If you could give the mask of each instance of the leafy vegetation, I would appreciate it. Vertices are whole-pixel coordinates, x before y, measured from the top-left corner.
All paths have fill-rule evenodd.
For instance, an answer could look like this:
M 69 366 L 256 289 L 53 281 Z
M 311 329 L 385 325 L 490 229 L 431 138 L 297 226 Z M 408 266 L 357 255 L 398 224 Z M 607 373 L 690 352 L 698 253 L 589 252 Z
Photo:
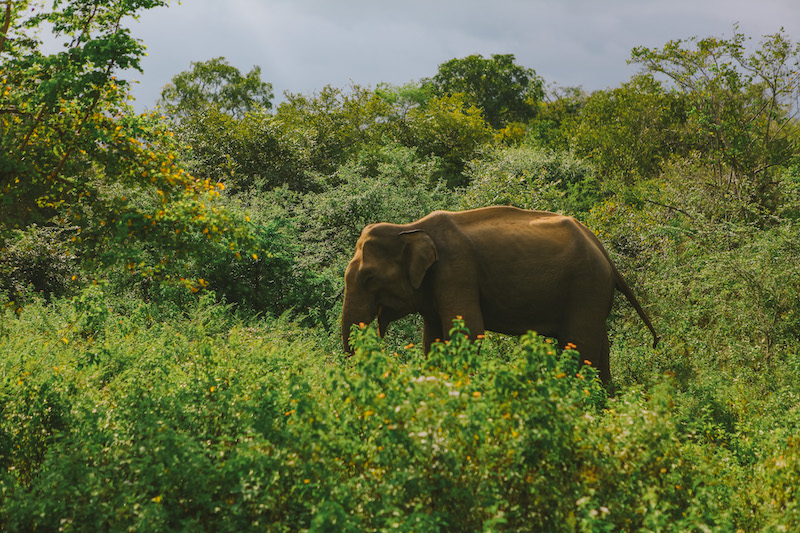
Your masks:
M 161 114 L 134 115 L 121 71 L 138 65 L 144 45 L 131 38 L 123 23 L 160 1 L 26 2 L 0 3 L 0 289 L 0 530 L 288 530 L 790 531 L 799 529 L 800 406 L 800 160 L 798 154 L 799 46 L 779 32 L 751 47 L 735 27 L 733 37 L 672 41 L 660 49 L 635 48 L 631 57 L 644 71 L 619 87 L 588 94 L 577 87 L 544 94 L 542 79 L 507 55 L 453 59 L 428 78 L 398 86 L 324 88 L 312 95 L 290 94 L 272 110 L 272 91 L 256 66 L 245 75 L 222 58 L 192 65 L 163 90 Z M 451 339 L 424 356 L 415 345 L 420 330 L 414 317 L 397 323 L 382 340 L 371 327 L 353 328 L 354 357 L 345 357 L 337 334 L 343 272 L 361 228 L 372 221 L 408 222 L 437 209 L 464 209 L 494 204 L 553 210 L 578 217 L 598 234 L 652 316 L 663 341 L 654 351 L 635 312 L 620 298 L 610 318 L 614 391 L 609 395 L 577 353 L 531 333 L 519 339 L 489 333 L 475 345 L 466 339 L 463 323 L 455 321 Z M 45 22 L 66 45 L 61 53 L 44 54 L 34 35 Z
M 160 103 L 168 114 L 173 116 L 190 115 L 197 113 L 198 109 L 208 106 L 212 106 L 226 113 L 238 116 L 259 108 L 271 109 L 272 85 L 262 81 L 260 67 L 255 67 L 244 76 L 221 56 L 204 62 L 193 62 L 191 70 L 177 75 L 173 78 L 172 82 L 163 88 Z
M 516 65 L 514 54 L 495 54 L 488 60 L 479 55 L 472 55 L 462 59 L 454 59 L 440 65 L 438 73 L 429 81 L 437 94 L 464 94 L 474 103 L 481 108 L 489 125 L 498 129 L 515 122 L 524 123 L 534 117 L 537 104 L 544 96 L 542 79 L 536 75 L 534 70 Z

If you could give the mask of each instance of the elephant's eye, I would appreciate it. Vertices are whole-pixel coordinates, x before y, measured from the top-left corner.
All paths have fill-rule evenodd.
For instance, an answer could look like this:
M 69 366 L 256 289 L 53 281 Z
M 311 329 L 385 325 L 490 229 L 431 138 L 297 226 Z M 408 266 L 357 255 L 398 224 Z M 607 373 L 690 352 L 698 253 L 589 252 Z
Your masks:
M 382 284 L 380 279 L 375 275 L 371 275 L 373 276 L 368 277 L 365 282 L 368 289 L 375 291 L 379 289 Z
M 360 277 L 361 281 L 365 286 L 369 287 L 375 284 L 377 277 L 375 271 L 371 269 L 367 269 L 369 270 L 362 271 Z

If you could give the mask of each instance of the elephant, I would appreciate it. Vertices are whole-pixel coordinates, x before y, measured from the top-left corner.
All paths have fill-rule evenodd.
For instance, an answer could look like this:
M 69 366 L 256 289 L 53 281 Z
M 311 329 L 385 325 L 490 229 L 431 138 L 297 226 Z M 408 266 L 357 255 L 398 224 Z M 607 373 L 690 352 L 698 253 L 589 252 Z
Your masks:
M 573 218 L 545 211 L 525 210 L 508 206 L 495 206 L 457 212 L 436 211 L 410 224 L 375 223 L 365 226 L 356 244 L 354 256 L 346 268 L 344 296 L 341 324 L 345 352 L 353 353 L 349 338 L 352 324 L 370 323 L 377 317 L 379 334 L 383 335 L 391 322 L 415 312 L 423 317 L 423 343 L 426 354 L 434 341 L 445 340 L 454 319 L 461 316 L 473 339 L 487 331 L 519 336 L 531 330 L 564 344 L 572 343 L 584 359 L 597 369 L 604 384 L 610 385 L 609 342 L 606 321 L 612 307 L 615 288 L 620 290 L 628 299 L 652 334 L 654 349 L 660 339 L 647 314 L 593 232 Z

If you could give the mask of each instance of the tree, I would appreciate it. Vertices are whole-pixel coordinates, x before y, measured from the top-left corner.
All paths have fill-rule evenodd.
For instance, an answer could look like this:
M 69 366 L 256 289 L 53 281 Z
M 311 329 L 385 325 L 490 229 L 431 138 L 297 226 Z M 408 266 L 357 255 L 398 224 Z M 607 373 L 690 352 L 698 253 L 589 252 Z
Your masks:
M 385 138 L 394 136 L 395 125 L 391 119 L 394 115 L 391 105 L 375 92 L 354 85 L 349 92 L 327 86 L 318 93 L 309 96 L 298 94 L 286 94 L 286 100 L 277 109 L 274 118 L 278 128 L 287 141 L 296 147 L 306 169 L 329 176 L 350 158 L 365 149 L 372 149 L 382 144 Z
M 421 155 L 426 156 L 432 155 L 441 159 L 441 170 L 437 178 L 445 182 L 450 187 L 457 187 L 466 185 L 465 167 L 468 162 L 479 154 L 482 148 L 489 146 L 493 138 L 493 132 L 484 120 L 480 109 L 467 101 L 462 92 L 453 95 L 432 98 L 426 105 L 411 109 L 407 116 L 405 145 L 416 147 Z
M 648 73 L 666 76 L 674 90 L 686 97 L 688 114 L 684 140 L 693 149 L 702 154 L 714 173 L 714 187 L 742 200 L 768 206 L 775 184 L 773 169 L 787 162 L 796 154 L 798 134 L 797 127 L 798 100 L 800 96 L 800 44 L 794 44 L 782 33 L 764 37 L 758 49 L 747 54 L 747 39 L 735 26 L 733 38 L 725 39 L 712 37 L 670 41 L 661 49 L 637 48 L 633 50 L 630 62 L 642 64 Z
M 568 150 L 570 146 L 570 133 L 578 119 L 589 95 L 583 89 L 579 87 L 553 87 L 539 104 L 535 119 L 529 123 L 528 134 L 535 144 L 558 150 Z
M 400 86 L 396 86 L 389 84 L 379 84 L 375 91 L 377 95 L 383 99 L 393 107 L 396 113 L 401 119 L 405 119 L 409 111 L 414 108 L 425 105 L 434 95 L 434 88 L 432 84 L 413 81 Z
M 185 71 L 173 77 L 171 82 L 162 89 L 160 103 L 167 114 L 181 118 L 200 111 L 207 106 L 212 106 L 225 113 L 238 117 L 258 108 L 270 109 L 273 96 L 272 85 L 261 80 L 261 69 L 256 65 L 245 75 L 226 61 L 223 56 L 203 62 L 192 62 L 190 70 Z
M 514 63 L 515 58 L 513 54 L 493 54 L 489 60 L 479 55 L 473 55 L 460 59 L 453 59 L 439 66 L 438 73 L 429 82 L 433 84 L 439 95 L 451 95 L 463 92 L 472 102 L 483 110 L 487 122 L 495 129 L 499 129 L 513 122 L 526 122 L 534 116 L 537 104 L 544 96 L 542 79 L 531 69 L 519 66 Z
M 239 118 L 227 114 L 209 105 L 203 111 L 184 117 L 176 129 L 180 141 L 185 144 L 183 156 L 191 172 L 200 178 L 225 183 L 226 190 L 234 194 L 245 191 L 250 193 L 257 189 L 269 189 L 285 185 L 294 190 L 304 192 L 316 189 L 316 180 L 310 170 L 304 164 L 303 152 L 294 141 L 290 132 L 284 131 L 275 116 L 262 109 L 250 112 Z
M 162 1 L 142 2 L 98 2 L 93 5 L 76 2 L 65 4 L 51 12 L 23 11 L 30 3 L 7 1 L 3 27 L 9 29 L 4 33 L 0 98 L 0 181 L 2 185 L 2 218 L 6 228 L 18 228 L 47 220 L 59 210 L 66 210 L 98 192 L 89 179 L 82 180 L 75 177 L 92 171 L 93 163 L 115 166 L 141 148 L 140 141 L 151 131 L 146 121 L 114 119 L 125 113 L 125 81 L 116 78 L 116 71 L 128 68 L 138 69 L 143 47 L 120 23 L 125 16 L 135 16 L 138 9 L 164 5 Z M 68 39 L 66 50 L 49 56 L 39 53 L 38 41 L 27 36 L 27 32 L 46 22 L 52 24 L 55 35 Z
M 88 266 L 113 263 L 148 276 L 166 276 L 168 264 L 200 250 L 208 240 L 220 240 L 236 249 L 247 240 L 246 230 L 227 212 L 212 205 L 220 190 L 215 182 L 194 179 L 177 161 L 174 141 L 166 123 L 154 115 L 135 116 L 128 105 L 127 83 L 116 74 L 130 68 L 137 69 L 145 48 L 121 25 L 144 10 L 166 4 L 161 0 L 107 0 L 55 2 L 51 10 L 41 11 L 37 4 L 7 1 L 0 23 L 2 30 L 0 57 L 0 251 L 33 228 L 50 228 L 46 235 L 54 235 Z M 39 49 L 41 42 L 27 35 L 48 23 L 56 37 L 67 41 L 63 51 L 46 56 Z
M 578 155 L 586 158 L 594 163 L 601 175 L 619 176 L 629 184 L 640 178 L 650 178 L 658 176 L 664 163 L 669 157 L 681 153 L 680 139 L 685 117 L 682 97 L 664 90 L 660 83 L 649 76 L 636 76 L 630 81 L 615 89 L 594 92 L 585 100 L 578 118 L 567 125 L 572 145 Z

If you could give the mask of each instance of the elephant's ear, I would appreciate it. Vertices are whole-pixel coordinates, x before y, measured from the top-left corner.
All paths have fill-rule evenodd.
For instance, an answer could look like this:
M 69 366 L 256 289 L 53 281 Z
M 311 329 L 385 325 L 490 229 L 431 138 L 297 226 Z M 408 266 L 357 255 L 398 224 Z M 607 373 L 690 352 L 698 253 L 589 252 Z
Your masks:
M 413 288 L 419 288 L 427 271 L 438 259 L 436 248 L 434 243 L 428 234 L 421 230 L 403 231 L 400 235 L 406 244 L 404 256 L 408 266 L 408 273 L 410 282 Z

